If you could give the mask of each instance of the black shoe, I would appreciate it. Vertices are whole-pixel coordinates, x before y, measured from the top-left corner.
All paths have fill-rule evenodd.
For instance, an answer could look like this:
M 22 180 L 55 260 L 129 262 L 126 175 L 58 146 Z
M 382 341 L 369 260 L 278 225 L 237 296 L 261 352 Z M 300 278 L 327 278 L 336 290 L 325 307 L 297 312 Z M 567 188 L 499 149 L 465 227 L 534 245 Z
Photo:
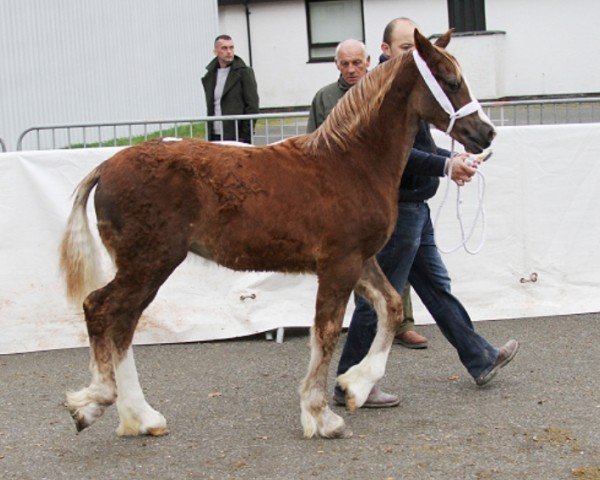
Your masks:
M 500 348 L 499 354 L 491 369 L 486 373 L 475 379 L 476 385 L 481 386 L 486 385 L 497 373 L 502 368 L 512 360 L 518 351 L 519 347 L 519 343 L 515 340 L 511 338 L 505 345 Z

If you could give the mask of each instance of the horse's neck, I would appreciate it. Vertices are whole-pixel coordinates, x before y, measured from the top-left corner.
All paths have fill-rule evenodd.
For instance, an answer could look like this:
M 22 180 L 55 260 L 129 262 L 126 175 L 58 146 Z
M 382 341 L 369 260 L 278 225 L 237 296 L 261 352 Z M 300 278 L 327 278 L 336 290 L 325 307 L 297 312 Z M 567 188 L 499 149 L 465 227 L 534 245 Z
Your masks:
M 310 154 L 320 157 L 326 156 L 330 162 L 343 162 L 345 168 L 354 168 L 363 176 L 371 180 L 372 185 L 380 184 L 382 188 L 397 188 L 418 128 L 418 117 L 411 105 L 410 98 L 418 73 L 414 64 L 406 60 L 401 63 L 387 64 L 372 74 L 376 77 L 367 79 L 352 89 L 340 101 L 320 128 L 302 140 Z
M 419 122 L 419 117 L 410 105 L 409 99 L 414 83 L 410 75 L 405 75 L 386 95 L 373 122 L 363 125 L 363 129 L 357 137 L 353 147 L 363 151 L 363 157 L 368 163 L 367 172 L 377 176 L 380 182 L 388 182 L 391 189 L 397 189 L 399 180 L 404 170 L 418 130 Z M 366 143 L 363 139 L 369 139 Z

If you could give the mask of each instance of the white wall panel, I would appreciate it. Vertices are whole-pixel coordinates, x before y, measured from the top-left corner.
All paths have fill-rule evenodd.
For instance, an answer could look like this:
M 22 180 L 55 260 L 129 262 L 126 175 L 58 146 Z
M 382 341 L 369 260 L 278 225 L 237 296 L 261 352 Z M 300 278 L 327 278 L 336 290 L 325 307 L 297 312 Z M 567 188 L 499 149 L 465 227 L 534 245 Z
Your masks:
M 173 118 L 204 115 L 205 111 L 204 97 L 200 80 L 206 64 L 212 57 L 212 41 L 217 34 L 218 18 L 216 0 L 151 0 L 102 0 L 4 0 L 0 17 L 0 58 L 2 62 L 0 80 L 0 136 L 14 149 L 18 133 L 31 126 L 68 123 Z
M 516 0 L 488 1 L 486 5 L 487 29 L 503 31 L 503 35 L 455 37 L 448 48 L 460 61 L 474 91 L 479 98 L 490 99 L 511 96 L 592 93 L 600 91 L 600 43 L 596 39 L 597 21 L 600 17 L 600 3 L 596 0 L 575 0 L 567 6 L 558 0 L 530 0 L 526 2 Z M 308 49 L 305 0 L 282 0 L 249 4 L 253 61 L 258 81 L 262 107 L 307 106 L 318 89 L 337 78 L 337 71 L 333 63 L 308 64 Z M 448 28 L 447 0 L 364 0 L 365 40 L 374 66 L 378 63 L 383 30 L 388 21 L 399 16 L 406 16 L 416 21 L 426 35 L 445 32 Z M 228 30 L 239 32 L 236 40 L 238 51 L 248 51 L 244 9 L 238 6 L 219 7 L 220 23 L 226 23 Z
M 250 63 L 246 23 L 245 7 L 242 5 L 235 5 L 228 8 L 219 10 L 219 34 L 225 34 L 230 35 L 233 39 L 235 47 L 235 53 L 239 56 L 249 65 Z
M 333 81 L 337 78 L 337 71 L 333 63 L 308 63 L 308 44 L 305 6 L 303 1 L 295 0 L 288 0 L 279 2 L 256 3 L 250 5 L 250 33 L 252 44 L 253 65 L 258 85 L 261 108 L 271 108 L 308 105 L 316 91 L 326 83 Z M 237 52 L 247 61 L 248 44 L 247 40 L 246 19 L 243 7 L 236 6 L 219 7 L 220 28 L 228 32 L 236 32 L 235 42 Z
M 492 30 L 502 30 L 506 32 L 505 45 L 499 59 L 503 70 L 503 86 L 500 96 L 530 95 L 544 95 L 568 93 L 588 93 L 600 91 L 600 42 L 598 38 L 598 23 L 600 19 L 600 3 L 596 0 L 578 0 L 567 2 L 556 0 L 529 0 L 525 2 L 516 0 L 486 1 L 487 29 Z

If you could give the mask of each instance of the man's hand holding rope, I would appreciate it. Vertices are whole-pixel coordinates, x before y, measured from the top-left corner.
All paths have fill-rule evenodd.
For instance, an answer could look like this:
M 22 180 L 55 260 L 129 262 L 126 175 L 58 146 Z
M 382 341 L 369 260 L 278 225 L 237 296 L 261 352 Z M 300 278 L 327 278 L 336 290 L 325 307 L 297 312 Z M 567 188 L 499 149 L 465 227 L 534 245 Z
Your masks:
M 480 160 L 474 159 L 467 153 L 463 153 L 453 156 L 448 163 L 448 169 L 450 173 L 450 177 L 458 186 L 462 186 L 471 181 L 477 170 Z

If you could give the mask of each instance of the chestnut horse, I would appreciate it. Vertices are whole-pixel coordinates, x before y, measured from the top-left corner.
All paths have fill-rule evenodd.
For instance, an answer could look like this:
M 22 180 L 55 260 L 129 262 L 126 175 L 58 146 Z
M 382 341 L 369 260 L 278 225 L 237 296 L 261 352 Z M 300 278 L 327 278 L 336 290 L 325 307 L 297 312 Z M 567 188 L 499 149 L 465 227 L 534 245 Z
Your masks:
M 311 353 L 308 372 L 300 387 L 301 421 L 305 437 L 345 437 L 351 435 L 341 418 L 328 407 L 326 384 L 329 364 L 341 330 L 345 307 L 353 291 L 371 301 L 378 315 L 378 331 L 366 358 L 338 378 L 351 411 L 363 405 L 373 385 L 383 376 L 396 327 L 403 321 L 401 298 L 379 269 L 375 256 L 387 241 L 395 225 L 399 184 L 421 117 L 445 131 L 475 154 L 488 147 L 495 133 L 492 125 L 482 111 L 451 119 L 431 93 L 411 54 L 378 65 L 344 96 L 318 130 L 270 146 L 246 148 L 213 144 L 201 140 L 151 141 L 122 150 L 92 171 L 78 186 L 60 253 L 70 299 L 82 299 L 90 342 L 92 379 L 89 387 L 67 394 L 67 403 L 79 431 L 91 425 L 116 400 L 120 421 L 118 435 L 167 434 L 166 419 L 146 402 L 138 378 L 131 345 L 138 319 L 165 281 L 190 251 L 234 270 L 313 272 L 319 277 L 315 319 L 311 332 Z M 449 31 L 433 45 L 415 30 L 416 50 L 455 109 L 474 103 L 455 59 L 444 50 L 451 37 Z M 112 281 L 98 289 L 96 252 L 86 216 L 86 203 L 94 186 L 99 234 L 117 269 Z

